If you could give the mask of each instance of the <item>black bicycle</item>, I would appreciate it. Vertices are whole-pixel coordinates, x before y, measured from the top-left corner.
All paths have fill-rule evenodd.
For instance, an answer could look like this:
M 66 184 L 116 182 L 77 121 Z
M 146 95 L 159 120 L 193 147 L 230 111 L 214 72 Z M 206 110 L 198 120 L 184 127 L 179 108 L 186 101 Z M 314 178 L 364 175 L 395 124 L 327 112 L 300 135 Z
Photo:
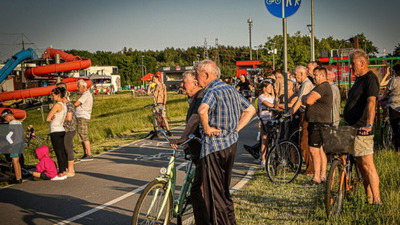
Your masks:
M 278 112 L 276 119 L 269 120 L 264 124 L 263 122 L 263 129 L 272 137 L 273 143 L 271 149 L 267 146 L 266 169 L 269 177 L 272 182 L 278 184 L 282 184 L 289 183 L 295 179 L 299 173 L 301 169 L 302 161 L 302 156 L 297 144 L 290 140 L 286 139 L 286 138 L 281 139 L 281 133 L 285 127 L 286 130 L 288 130 L 288 122 L 290 121 L 290 117 L 286 115 L 282 112 Z M 283 135 L 285 137 L 288 135 Z

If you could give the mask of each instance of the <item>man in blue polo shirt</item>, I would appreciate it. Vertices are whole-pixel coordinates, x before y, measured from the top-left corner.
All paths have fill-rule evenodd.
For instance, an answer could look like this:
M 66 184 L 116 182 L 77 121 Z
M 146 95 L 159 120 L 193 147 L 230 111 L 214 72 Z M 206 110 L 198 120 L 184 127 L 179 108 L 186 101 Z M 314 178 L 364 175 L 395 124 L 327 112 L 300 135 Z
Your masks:
M 239 94 L 234 88 L 219 80 L 221 73 L 217 65 L 212 60 L 204 60 L 199 63 L 196 68 L 196 77 L 200 86 L 204 88 L 204 97 L 198 111 L 202 127 L 202 147 L 200 156 L 203 170 L 203 194 L 210 221 L 210 224 L 222 224 L 227 225 L 232 224 L 236 224 L 233 201 L 229 192 L 229 188 L 231 179 L 231 175 L 236 153 L 238 136 L 238 132 L 248 123 L 255 113 L 255 108 L 251 105 L 249 101 Z

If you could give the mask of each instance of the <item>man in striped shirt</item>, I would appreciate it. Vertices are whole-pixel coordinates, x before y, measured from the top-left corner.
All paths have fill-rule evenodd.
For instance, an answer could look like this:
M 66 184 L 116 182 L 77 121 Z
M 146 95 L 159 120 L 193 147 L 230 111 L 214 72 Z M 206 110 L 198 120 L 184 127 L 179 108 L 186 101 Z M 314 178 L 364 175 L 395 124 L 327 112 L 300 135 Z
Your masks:
M 210 220 L 210 224 L 236 224 L 233 202 L 229 192 L 229 188 L 231 179 L 231 175 L 236 153 L 238 136 L 238 132 L 248 123 L 255 113 L 255 108 L 251 105 L 249 101 L 242 96 L 231 86 L 224 83 L 219 80 L 221 73 L 217 65 L 212 60 L 205 60 L 200 62 L 196 68 L 196 77 L 200 86 L 204 88 L 204 97 L 198 111 L 202 127 L 202 147 L 200 156 L 203 170 L 203 193 L 208 215 Z

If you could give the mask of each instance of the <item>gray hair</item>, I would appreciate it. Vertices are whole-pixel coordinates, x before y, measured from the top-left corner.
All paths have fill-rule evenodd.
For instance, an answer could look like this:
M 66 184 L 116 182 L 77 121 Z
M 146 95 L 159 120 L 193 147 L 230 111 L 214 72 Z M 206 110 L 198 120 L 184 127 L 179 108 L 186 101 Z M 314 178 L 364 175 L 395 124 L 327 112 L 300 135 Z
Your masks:
M 78 86 L 82 86 L 86 88 L 87 88 L 88 85 L 87 84 L 83 79 L 79 79 L 81 80 L 78 80 Z
M 195 69 L 198 71 L 204 71 L 211 74 L 217 76 L 215 77 L 219 78 L 221 77 L 221 73 L 220 69 L 216 64 L 214 61 L 206 59 L 206 60 L 201 61 L 196 67 Z
M 356 49 L 352 51 L 350 55 L 350 57 L 355 59 L 359 58 L 363 58 L 367 63 L 368 65 L 369 63 L 369 57 L 368 55 L 364 50 L 360 49 Z
M 195 80 L 196 80 L 196 75 L 194 70 L 190 70 L 183 73 L 183 79 L 185 79 L 185 77 L 189 77 Z
M 295 69 L 295 71 L 299 70 L 304 72 L 306 75 L 308 70 L 305 66 L 297 66 Z

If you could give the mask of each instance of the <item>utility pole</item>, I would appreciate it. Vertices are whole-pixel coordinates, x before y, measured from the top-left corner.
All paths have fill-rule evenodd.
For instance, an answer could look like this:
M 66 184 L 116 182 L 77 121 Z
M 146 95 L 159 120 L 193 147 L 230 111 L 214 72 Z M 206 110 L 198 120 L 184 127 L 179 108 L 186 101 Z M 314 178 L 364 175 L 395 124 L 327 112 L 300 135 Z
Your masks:
M 206 37 L 204 43 L 204 48 L 203 57 L 204 59 L 208 59 L 208 55 L 207 44 Z
M 250 56 L 250 62 L 252 59 L 252 47 L 251 36 L 251 32 L 253 20 L 252 20 L 250 17 L 247 21 L 249 25 L 249 40 Z
M 218 38 L 215 39 L 216 52 L 215 61 L 218 66 L 219 64 L 219 51 Z

